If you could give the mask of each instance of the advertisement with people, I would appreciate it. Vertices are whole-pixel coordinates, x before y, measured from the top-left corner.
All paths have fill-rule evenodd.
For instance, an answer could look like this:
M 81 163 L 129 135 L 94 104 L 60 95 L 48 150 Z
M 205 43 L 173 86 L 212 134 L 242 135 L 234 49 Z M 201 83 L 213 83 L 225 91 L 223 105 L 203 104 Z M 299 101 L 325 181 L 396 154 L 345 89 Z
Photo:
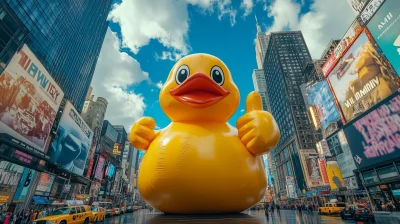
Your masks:
M 337 155 L 336 158 L 340 168 L 343 178 L 354 176 L 354 172 L 353 171 L 357 169 L 349 146 L 346 138 L 342 129 L 338 133 L 339 141 L 343 152 Z
M 98 159 L 95 172 L 94 177 L 94 178 L 98 180 L 102 180 L 103 178 L 105 159 L 103 156 L 99 156 Z
M 304 175 L 305 174 L 307 186 L 310 188 L 315 187 L 322 186 L 323 184 L 322 178 L 320 172 L 318 162 L 318 153 L 313 149 L 300 149 L 299 152 Z
M 400 74 L 400 9 L 400 0 L 386 0 L 385 2 L 379 9 L 374 16 L 367 25 L 368 29 L 374 38 L 377 43 L 380 47 L 387 58 L 391 63 L 397 73 Z
M 314 106 L 316 110 L 317 116 L 319 118 L 323 131 L 327 128 L 330 123 L 340 120 L 340 115 L 332 94 L 328 84 L 326 81 L 321 81 L 308 86 L 307 86 L 305 90 L 305 96 L 307 100 L 307 104 L 310 106 Z
M 16 192 L 14 195 L 13 202 L 16 203 L 22 202 L 25 201 L 28 194 L 33 181 L 35 177 L 36 171 L 32 169 L 26 168 L 24 168 L 24 171 L 21 178 Z
M 331 189 L 332 190 L 338 190 L 345 187 L 344 182 L 339 166 L 335 157 L 329 157 L 327 158 L 326 159 L 326 169 L 328 176 Z
M 400 78 L 394 71 L 390 65 L 375 49 L 364 32 L 363 32 L 354 43 L 332 71 L 328 77 L 330 83 L 342 110 L 345 119 L 349 121 L 367 110 L 389 96 L 399 88 Z
M 47 196 L 50 194 L 55 178 L 55 176 L 44 172 L 43 171 L 40 175 L 38 184 L 37 185 L 35 195 L 38 195 Z
M 14 55 L 8 65 L 0 76 L 0 129 L 4 137 L 10 141 L 17 139 L 43 152 L 58 109 L 63 98 L 64 94 L 60 88 L 40 62 L 25 44 L 21 50 Z
M 353 123 L 344 129 L 345 136 L 346 136 L 355 161 L 358 165 L 360 169 L 375 164 L 400 157 L 400 133 L 399 129 L 400 113 L 400 95 L 396 94 L 379 107 Z
M 322 67 L 322 71 L 325 77 L 328 76 L 338 61 L 341 57 L 349 48 L 356 39 L 358 35 L 362 32 L 362 28 L 360 24 L 357 19 L 352 23 L 352 24 L 342 39 L 334 50 L 331 55 Z
M 57 131 L 56 135 L 49 147 L 48 154 L 50 157 L 50 161 L 57 164 L 62 168 L 78 175 L 82 175 L 84 171 L 85 165 L 92 140 L 93 134 L 91 130 L 70 102 L 67 102 L 64 109 Z

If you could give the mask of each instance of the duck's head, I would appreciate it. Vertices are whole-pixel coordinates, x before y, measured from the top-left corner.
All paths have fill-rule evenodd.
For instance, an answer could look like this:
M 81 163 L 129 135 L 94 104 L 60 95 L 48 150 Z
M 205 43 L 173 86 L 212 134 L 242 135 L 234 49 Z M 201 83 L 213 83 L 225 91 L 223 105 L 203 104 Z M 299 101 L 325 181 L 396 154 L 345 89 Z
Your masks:
M 240 97 L 238 89 L 232 79 L 230 71 L 224 63 L 217 57 L 207 54 L 191 54 L 179 60 L 170 71 L 168 78 L 160 92 L 160 103 L 163 110 L 168 117 L 174 122 L 200 121 L 205 122 L 227 122 L 229 118 L 233 115 L 239 105 Z

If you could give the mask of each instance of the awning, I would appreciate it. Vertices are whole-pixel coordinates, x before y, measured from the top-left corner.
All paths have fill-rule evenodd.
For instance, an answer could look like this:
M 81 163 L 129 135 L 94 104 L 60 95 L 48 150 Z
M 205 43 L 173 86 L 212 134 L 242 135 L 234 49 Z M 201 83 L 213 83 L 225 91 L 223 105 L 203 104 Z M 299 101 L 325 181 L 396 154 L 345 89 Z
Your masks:
M 34 195 L 33 200 L 35 204 L 47 205 L 52 204 L 52 201 L 49 200 L 45 198 L 37 196 L 35 196 Z

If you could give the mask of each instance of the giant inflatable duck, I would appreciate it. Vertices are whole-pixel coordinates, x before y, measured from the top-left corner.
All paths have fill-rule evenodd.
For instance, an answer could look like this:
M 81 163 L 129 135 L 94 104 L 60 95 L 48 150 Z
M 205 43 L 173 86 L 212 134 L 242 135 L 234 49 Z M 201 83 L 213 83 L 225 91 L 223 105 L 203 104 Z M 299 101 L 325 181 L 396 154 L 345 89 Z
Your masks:
M 280 136 L 279 128 L 271 114 L 262 110 L 261 96 L 256 92 L 251 92 L 246 99 L 246 113 L 237 120 L 236 129 L 227 123 L 228 119 L 234 114 L 238 107 L 240 99 L 239 92 L 226 65 L 219 58 L 206 54 L 193 54 L 180 59 L 174 66 L 170 72 L 167 80 L 161 90 L 159 98 L 162 109 L 171 120 L 170 124 L 162 130 L 154 130 L 156 125 L 154 118 L 144 117 L 136 121 L 132 127 L 130 134 L 130 140 L 133 146 L 146 151 L 141 164 L 138 177 L 138 187 L 141 195 L 148 204 L 162 212 L 176 214 L 208 214 L 240 212 L 247 209 L 261 200 L 266 190 L 266 177 L 262 162 L 261 155 L 267 153 L 278 143 Z

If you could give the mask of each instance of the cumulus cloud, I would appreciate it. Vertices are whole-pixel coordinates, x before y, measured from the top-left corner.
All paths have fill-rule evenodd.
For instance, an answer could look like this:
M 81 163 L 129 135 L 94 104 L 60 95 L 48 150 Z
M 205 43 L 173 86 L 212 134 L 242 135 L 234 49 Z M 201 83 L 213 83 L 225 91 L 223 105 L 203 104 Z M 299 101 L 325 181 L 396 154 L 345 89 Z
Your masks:
M 244 14 L 242 15 L 245 17 L 249 15 L 250 14 L 251 14 L 253 7 L 253 0 L 242 0 L 240 7 L 244 10 Z
M 157 58 L 162 59 L 176 60 L 189 53 L 190 49 L 187 39 L 187 35 L 189 28 L 188 22 L 189 18 L 187 8 L 189 4 L 208 12 L 212 13 L 217 10 L 219 19 L 221 19 L 225 16 L 229 16 L 232 26 L 235 22 L 236 11 L 231 7 L 231 0 L 182 0 L 178 1 L 174 0 L 123 0 L 118 4 L 114 4 L 108 18 L 115 23 L 117 23 L 121 26 L 122 42 L 123 46 L 130 49 L 132 53 L 137 54 L 141 48 L 149 43 L 152 38 L 158 41 L 164 46 L 172 51 L 170 52 L 164 52 Z
M 346 1 L 316 0 L 310 5 L 310 11 L 304 14 L 301 14 L 301 3 L 299 3 L 294 0 L 275 0 L 272 4 L 267 7 L 268 16 L 273 18 L 273 22 L 267 31 L 268 32 L 287 30 L 301 30 L 311 54 L 315 58 L 320 58 L 322 51 L 324 50 L 331 39 L 340 39 L 344 34 L 355 18 L 354 14 Z
M 157 88 L 161 89 L 163 86 L 163 85 L 162 81 L 158 81 L 160 82 L 156 83 Z
M 106 98 L 108 102 L 107 112 L 105 118 L 109 120 L 112 124 L 119 125 L 124 125 L 127 130 L 130 130 L 130 127 L 135 120 L 143 116 L 145 105 L 143 96 L 132 91 L 128 91 L 128 86 L 134 84 L 144 81 L 150 81 L 148 73 L 142 71 L 139 62 L 124 52 L 120 52 L 120 47 L 121 43 L 115 33 L 108 29 L 105 38 L 100 54 L 92 82 L 93 92 L 94 95 Z

